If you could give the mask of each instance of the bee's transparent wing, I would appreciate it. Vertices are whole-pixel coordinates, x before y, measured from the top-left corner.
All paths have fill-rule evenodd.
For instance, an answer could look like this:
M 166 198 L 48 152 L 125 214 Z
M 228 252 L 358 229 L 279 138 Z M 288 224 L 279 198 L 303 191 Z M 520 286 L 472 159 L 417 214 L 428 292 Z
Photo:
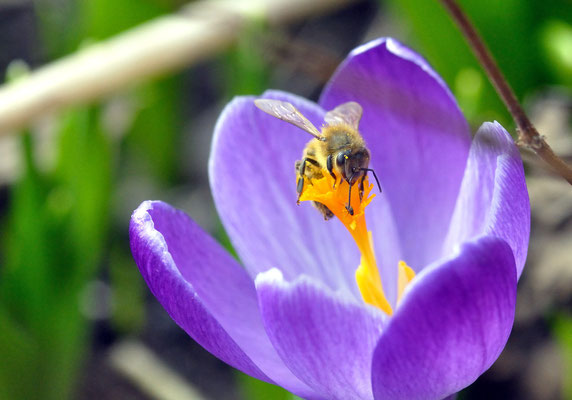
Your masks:
M 356 130 L 358 130 L 359 123 L 362 116 L 363 110 L 360 104 L 353 102 L 349 102 L 342 104 L 325 114 L 325 122 L 329 125 L 344 124 L 348 124 Z
M 263 111 L 275 117 L 292 124 L 300 128 L 309 133 L 318 139 L 323 140 L 323 137 L 318 129 L 290 103 L 277 100 L 265 99 L 256 99 L 254 102 L 257 107 Z

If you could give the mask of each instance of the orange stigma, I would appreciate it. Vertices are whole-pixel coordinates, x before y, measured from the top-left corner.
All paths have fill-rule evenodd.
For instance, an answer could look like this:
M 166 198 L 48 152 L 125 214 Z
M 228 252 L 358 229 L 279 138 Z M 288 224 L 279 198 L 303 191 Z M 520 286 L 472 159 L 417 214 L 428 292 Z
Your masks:
M 393 311 L 384 293 L 379 272 L 377 266 L 371 238 L 371 232 L 367 231 L 365 215 L 365 208 L 376 195 L 370 194 L 373 186 L 365 177 L 364 188 L 362 199 L 360 199 L 359 186 L 357 182 L 353 185 L 351 196 L 351 206 L 354 212 L 352 216 L 346 209 L 349 193 L 349 185 L 344 179 L 339 182 L 335 182 L 334 178 L 324 169 L 323 178 L 313 180 L 305 186 L 299 201 L 311 200 L 324 204 L 341 221 L 351 234 L 361 253 L 361 261 L 355 273 L 357 285 L 365 302 L 381 309 L 388 315 L 392 315 Z
M 353 210 L 353 216 L 346 209 L 349 193 L 349 184 L 344 180 L 337 182 L 327 171 L 323 169 L 323 178 L 313 180 L 305 185 L 299 201 L 315 201 L 323 204 L 342 222 L 353 238 L 361 254 L 360 263 L 355 273 L 356 281 L 364 302 L 377 307 L 390 316 L 393 314 L 393 309 L 385 296 L 373 248 L 372 233 L 366 229 L 365 209 L 376 195 L 371 193 L 374 185 L 369 183 L 368 178 L 365 176 L 363 196 L 360 200 L 359 185 L 358 181 L 353 185 L 351 193 L 351 206 Z M 397 304 L 401 301 L 406 287 L 415 278 L 415 272 L 404 261 L 400 261 L 397 266 L 398 272 L 398 291 Z

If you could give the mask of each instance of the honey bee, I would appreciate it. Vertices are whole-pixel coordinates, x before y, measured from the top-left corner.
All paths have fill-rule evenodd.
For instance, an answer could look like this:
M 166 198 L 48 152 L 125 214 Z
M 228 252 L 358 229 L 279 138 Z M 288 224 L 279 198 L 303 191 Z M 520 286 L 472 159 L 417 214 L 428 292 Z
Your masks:
M 357 102 L 349 102 L 342 104 L 325 114 L 325 125 L 319 130 L 290 103 L 278 100 L 264 99 L 258 99 L 254 101 L 256 106 L 263 111 L 275 117 L 292 124 L 311 134 L 314 138 L 308 142 L 303 152 L 301 160 L 296 161 L 295 166 L 297 178 L 298 205 L 306 182 L 310 183 L 314 179 L 319 179 L 323 177 L 323 172 L 325 168 L 334 179 L 334 188 L 340 176 L 340 184 L 344 179 L 349 185 L 348 201 L 345 208 L 351 216 L 355 213 L 350 203 L 352 186 L 359 181 L 360 202 L 363 196 L 365 178 L 368 172 L 372 172 L 381 193 L 379 181 L 374 170 L 369 168 L 370 154 L 361 135 L 358 130 L 359 123 L 363 112 L 362 108 Z M 332 211 L 322 203 L 313 202 L 315 207 L 321 212 L 326 221 L 334 216 Z

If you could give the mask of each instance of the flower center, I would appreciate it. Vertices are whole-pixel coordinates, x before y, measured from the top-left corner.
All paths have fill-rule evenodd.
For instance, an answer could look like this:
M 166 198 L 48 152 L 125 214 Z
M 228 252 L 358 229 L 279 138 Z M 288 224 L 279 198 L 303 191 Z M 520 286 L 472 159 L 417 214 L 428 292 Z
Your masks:
M 314 201 L 325 205 L 343 224 L 352 236 L 361 254 L 361 260 L 355 274 L 357 284 L 364 301 L 381 309 L 388 315 L 392 315 L 393 310 L 384 293 L 380 276 L 373 248 L 372 235 L 367 229 L 365 215 L 365 208 L 375 196 L 371 191 L 373 187 L 366 176 L 363 185 L 363 192 L 360 196 L 360 185 L 359 180 L 352 186 L 350 204 L 353 211 L 353 216 L 347 211 L 347 205 L 349 194 L 349 184 L 344 180 L 336 181 L 327 170 L 323 170 L 323 178 L 312 180 L 306 184 L 300 197 L 300 201 Z M 414 271 L 404 262 L 400 261 L 398 267 L 398 301 L 400 300 L 407 284 L 412 280 L 415 275 Z

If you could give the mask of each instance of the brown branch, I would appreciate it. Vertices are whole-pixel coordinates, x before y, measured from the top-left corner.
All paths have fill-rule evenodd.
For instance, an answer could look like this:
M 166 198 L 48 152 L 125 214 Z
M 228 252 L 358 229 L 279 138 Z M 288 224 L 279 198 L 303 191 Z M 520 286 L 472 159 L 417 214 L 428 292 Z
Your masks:
M 440 0 L 460 29 L 476 57 L 486 72 L 491 82 L 508 109 L 514 120 L 517 127 L 518 139 L 516 144 L 531 149 L 557 173 L 572 184 L 572 168 L 556 155 L 549 146 L 533 125 L 522 108 L 510 86 L 503 75 L 490 52 L 471 22 L 456 2 L 455 0 Z

